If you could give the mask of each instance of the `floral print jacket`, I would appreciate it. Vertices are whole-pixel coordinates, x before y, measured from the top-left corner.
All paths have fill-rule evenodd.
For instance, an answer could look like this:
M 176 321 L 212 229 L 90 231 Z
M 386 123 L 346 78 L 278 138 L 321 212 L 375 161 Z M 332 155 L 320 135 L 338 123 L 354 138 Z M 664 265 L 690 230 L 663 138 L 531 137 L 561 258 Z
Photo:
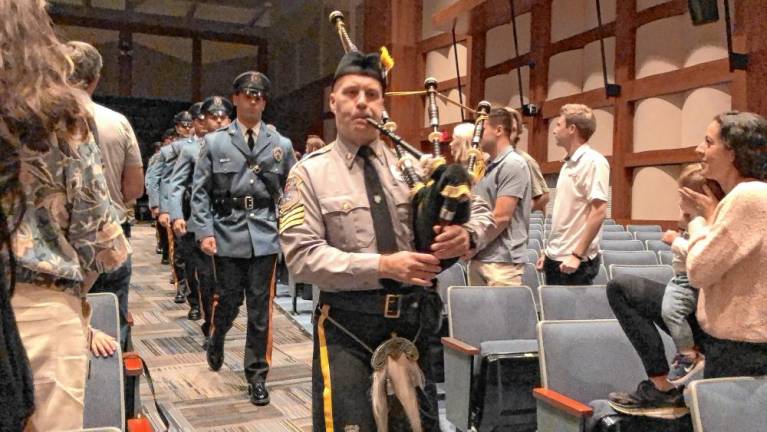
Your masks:
M 87 273 L 92 272 L 101 273 L 113 270 L 121 266 L 131 252 L 129 243 L 124 236 L 112 205 L 104 176 L 100 153 L 91 133 L 84 139 L 73 138 L 64 133 L 51 136 L 50 149 L 45 152 L 38 152 L 23 146 L 20 152 L 20 180 L 24 194 L 26 210 L 12 238 L 12 249 L 18 263 L 18 282 L 46 283 L 78 295 L 84 295 L 80 289 Z

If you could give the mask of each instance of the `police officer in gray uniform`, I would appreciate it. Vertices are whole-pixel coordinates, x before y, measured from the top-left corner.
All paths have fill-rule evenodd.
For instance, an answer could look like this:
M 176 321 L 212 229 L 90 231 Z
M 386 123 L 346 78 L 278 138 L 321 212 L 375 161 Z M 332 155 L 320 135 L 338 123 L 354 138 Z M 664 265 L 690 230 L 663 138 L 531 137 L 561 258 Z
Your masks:
M 214 124 L 224 126 L 229 124 L 229 116 L 233 108 L 229 100 L 220 96 L 210 96 L 190 110 L 195 118 L 196 137 L 190 140 L 182 147 L 171 176 L 170 213 L 174 233 L 181 238 L 187 263 L 187 275 L 195 275 L 198 277 L 188 279 L 190 288 L 195 285 L 196 289 L 190 289 L 195 295 L 190 296 L 189 301 L 192 306 L 190 317 L 196 308 L 196 318 L 199 319 L 201 306 L 204 321 L 201 327 L 205 339 L 204 348 L 208 346 L 209 331 L 211 324 L 213 297 L 215 289 L 215 281 L 213 274 L 212 258 L 206 255 L 197 247 L 194 228 L 191 218 L 191 194 L 194 169 L 204 136 L 208 132 L 207 125 L 212 123 L 208 117 L 220 118 L 221 122 Z
M 168 231 L 168 243 L 170 263 L 172 267 L 172 281 L 176 287 L 175 303 L 185 303 L 188 290 L 183 251 L 176 248 L 176 239 L 171 228 L 169 212 L 170 206 L 170 179 L 175 162 L 184 144 L 193 137 L 194 121 L 192 114 L 188 111 L 182 111 L 174 116 L 174 123 L 180 138 L 161 148 L 158 159 L 157 175 L 159 175 L 159 201 L 157 222 Z
M 222 366 L 225 335 L 232 325 L 244 296 L 247 306 L 247 330 L 244 361 L 244 369 L 251 402 L 257 405 L 266 405 L 270 401 L 266 381 L 271 361 L 272 335 L 272 304 L 275 291 L 275 267 L 277 255 L 279 251 L 276 208 L 289 171 L 296 161 L 291 142 L 266 126 L 262 119 L 270 88 L 269 79 L 261 72 L 248 71 L 235 78 L 233 100 L 237 110 L 237 119 L 229 126 L 206 135 L 194 172 L 192 199 L 192 219 L 201 250 L 209 255 L 215 255 L 215 270 L 219 299 L 213 313 L 213 322 L 206 356 L 211 369 L 218 370 Z

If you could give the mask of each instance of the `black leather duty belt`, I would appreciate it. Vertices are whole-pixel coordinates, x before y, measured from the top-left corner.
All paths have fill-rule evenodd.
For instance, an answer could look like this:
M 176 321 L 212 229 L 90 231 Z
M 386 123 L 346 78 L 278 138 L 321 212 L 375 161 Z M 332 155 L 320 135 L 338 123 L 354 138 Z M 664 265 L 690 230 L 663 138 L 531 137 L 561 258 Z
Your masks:
M 404 294 L 390 294 L 378 293 L 374 294 L 364 293 L 338 293 L 320 292 L 319 304 L 328 304 L 331 308 L 336 308 L 347 311 L 373 315 L 380 315 L 386 318 L 393 319 L 398 319 L 406 310 L 418 308 L 418 302 L 420 297 L 418 293 Z
M 217 207 L 224 207 L 228 206 L 233 209 L 244 210 L 249 210 L 261 208 L 274 208 L 274 202 L 269 198 L 263 198 L 252 196 L 243 196 L 241 197 L 230 197 L 213 199 L 213 205 Z

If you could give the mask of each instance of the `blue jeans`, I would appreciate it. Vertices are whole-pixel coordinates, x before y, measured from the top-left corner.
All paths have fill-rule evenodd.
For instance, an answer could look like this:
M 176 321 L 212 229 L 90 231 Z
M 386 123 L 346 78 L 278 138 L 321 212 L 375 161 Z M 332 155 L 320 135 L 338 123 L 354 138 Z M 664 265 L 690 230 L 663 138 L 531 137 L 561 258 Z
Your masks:
M 131 257 L 129 256 L 121 267 L 109 273 L 101 273 L 89 292 L 92 293 L 114 293 L 117 297 L 118 301 L 120 324 L 120 342 L 123 352 L 127 352 L 130 347 L 130 328 L 127 323 L 128 309 L 128 302 L 129 288 L 132 271 Z
M 686 274 L 679 274 L 672 279 L 666 286 L 662 302 L 662 317 L 677 348 L 677 351 L 688 349 L 692 349 L 695 345 L 692 330 L 687 320 L 688 316 L 695 313 L 697 305 L 698 295 L 698 290 L 691 286 Z

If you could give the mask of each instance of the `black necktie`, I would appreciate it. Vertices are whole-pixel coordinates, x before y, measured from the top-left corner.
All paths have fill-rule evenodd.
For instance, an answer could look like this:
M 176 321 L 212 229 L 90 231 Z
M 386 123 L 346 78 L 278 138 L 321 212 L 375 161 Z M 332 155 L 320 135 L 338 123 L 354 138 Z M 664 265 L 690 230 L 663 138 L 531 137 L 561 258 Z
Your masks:
M 395 234 L 385 194 L 379 177 L 373 164 L 374 152 L 367 146 L 363 146 L 359 149 L 358 154 L 364 161 L 364 176 L 366 189 L 371 211 L 376 239 L 378 252 L 382 254 L 392 253 L 398 251 Z
M 255 145 L 254 132 L 252 129 L 248 129 L 247 133 L 248 137 L 247 143 L 249 147 L 250 150 L 252 151 Z

